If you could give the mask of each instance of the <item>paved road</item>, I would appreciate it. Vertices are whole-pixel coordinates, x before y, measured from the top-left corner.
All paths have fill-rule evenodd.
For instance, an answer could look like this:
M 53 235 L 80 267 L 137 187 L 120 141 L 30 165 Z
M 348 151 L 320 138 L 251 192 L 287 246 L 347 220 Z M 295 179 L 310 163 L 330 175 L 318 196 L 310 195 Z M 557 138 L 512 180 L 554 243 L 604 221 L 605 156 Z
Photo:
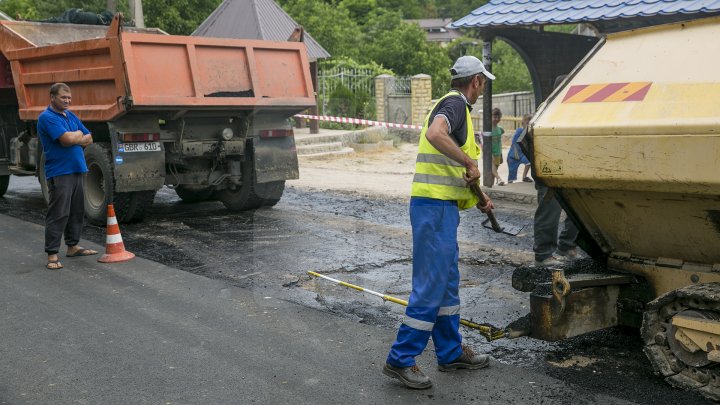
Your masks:
M 617 399 L 582 392 L 548 376 L 519 367 L 494 363 L 488 370 L 442 374 L 432 370 L 433 354 L 425 353 L 420 362 L 435 381 L 435 387 L 427 391 L 410 391 L 380 374 L 381 360 L 393 337 L 388 331 L 267 296 L 258 296 L 250 291 L 139 258 L 124 264 L 98 264 L 93 257 L 65 259 L 66 268 L 56 272 L 44 270 L 44 255 L 35 247 L 42 246 L 43 227 L 0 214 L 0 241 L 4 247 L 0 252 L 0 359 L 0 404 L 47 403 L 310 403 L 465 402 L 490 403 L 624 403 Z M 86 247 L 103 248 L 86 241 Z
M 526 338 L 485 343 L 476 333 L 464 331 L 464 339 L 494 357 L 493 368 L 475 373 L 443 374 L 434 371 L 432 349 L 418 360 L 437 385 L 431 391 L 408 391 L 379 372 L 403 309 L 304 275 L 310 269 L 405 298 L 410 291 L 410 243 L 406 204 L 342 193 L 310 192 L 290 187 L 276 208 L 230 214 L 219 203 L 183 204 L 171 190 L 161 189 L 145 223 L 123 225 L 125 244 L 140 257 L 131 263 L 101 266 L 91 258 L 64 259 L 67 269 L 57 273 L 44 270 L 45 258 L 41 251 L 43 201 L 34 178 L 12 178 L 9 192 L 0 203 L 0 272 L 0 403 L 202 403 L 297 402 L 304 403 L 441 401 L 452 403 L 665 403 L 697 405 L 704 402 L 699 395 L 672 389 L 651 372 L 637 332 L 615 328 L 550 344 Z M 509 287 L 515 261 L 530 257 L 531 227 L 515 238 L 496 234 L 481 227 L 478 212 L 467 212 L 460 226 L 463 316 L 501 326 L 527 312 L 527 295 Z M 505 220 L 528 221 L 532 211 L 528 206 L 503 204 L 497 215 Z M 104 228 L 85 227 L 86 245 L 102 249 Z

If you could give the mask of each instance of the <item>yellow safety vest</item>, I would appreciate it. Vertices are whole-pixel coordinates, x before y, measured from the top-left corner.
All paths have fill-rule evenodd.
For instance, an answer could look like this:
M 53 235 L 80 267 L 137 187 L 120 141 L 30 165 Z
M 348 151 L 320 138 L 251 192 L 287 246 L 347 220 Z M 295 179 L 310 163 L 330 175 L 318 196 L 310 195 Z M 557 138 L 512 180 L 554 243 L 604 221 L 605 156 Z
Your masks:
M 479 200 L 467 185 L 463 176 L 466 171 L 464 166 L 439 152 L 425 137 L 430 124 L 429 120 L 432 113 L 440 102 L 448 96 L 458 96 L 457 92 L 453 91 L 444 96 L 435 104 L 426 118 L 421 132 L 411 195 L 415 197 L 424 197 L 442 200 L 457 200 L 459 209 L 466 209 L 475 206 Z M 473 160 L 477 160 L 480 155 L 480 149 L 476 143 L 469 109 L 466 105 L 466 123 L 467 131 L 465 143 L 459 148 Z

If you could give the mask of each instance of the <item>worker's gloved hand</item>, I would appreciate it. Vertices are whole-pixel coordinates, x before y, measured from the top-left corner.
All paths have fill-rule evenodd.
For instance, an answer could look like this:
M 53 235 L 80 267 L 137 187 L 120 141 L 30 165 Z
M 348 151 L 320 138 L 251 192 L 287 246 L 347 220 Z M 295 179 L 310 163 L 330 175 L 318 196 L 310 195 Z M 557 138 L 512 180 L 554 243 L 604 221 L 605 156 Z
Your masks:
M 486 205 L 482 206 L 480 202 L 478 202 L 477 207 L 482 213 L 486 213 L 494 209 L 494 205 L 491 199 L 483 191 L 483 194 L 487 203 Z

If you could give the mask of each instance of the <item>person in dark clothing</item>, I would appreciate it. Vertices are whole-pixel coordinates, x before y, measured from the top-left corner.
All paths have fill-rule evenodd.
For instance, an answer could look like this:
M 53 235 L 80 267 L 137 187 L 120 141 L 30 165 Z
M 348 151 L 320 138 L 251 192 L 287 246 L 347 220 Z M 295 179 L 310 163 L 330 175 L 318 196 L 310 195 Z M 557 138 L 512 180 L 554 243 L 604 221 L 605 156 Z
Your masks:
M 68 110 L 72 97 L 69 86 L 63 83 L 56 83 L 50 87 L 50 105 L 40 114 L 37 124 L 37 131 L 45 157 L 45 172 L 50 199 L 45 224 L 45 251 L 48 256 L 47 269 L 57 270 L 63 267 L 58 258 L 59 248 L 63 234 L 67 247 L 67 257 L 85 256 L 97 254 L 97 251 L 82 248 L 78 245 L 84 218 L 84 173 L 88 171 L 84 157 L 83 148 L 93 142 L 92 135 L 75 114 Z
M 413 240 L 413 264 L 412 289 L 405 317 L 383 368 L 383 374 L 400 380 L 407 388 L 426 389 L 432 386 L 430 379 L 416 366 L 415 357 L 421 354 L 432 336 L 440 372 L 460 369 L 479 369 L 489 366 L 489 356 L 476 353 L 463 343 L 459 332 L 460 312 L 457 229 L 460 221 L 459 211 L 477 206 L 484 213 L 494 207 L 488 198 L 486 205 L 480 206 L 479 199 L 468 186 L 479 179 L 480 173 L 477 163 L 481 150 L 476 143 L 470 113 L 471 105 L 476 102 L 487 80 L 495 78 L 475 56 L 463 56 L 457 60 L 451 71 L 451 91 L 438 101 L 426 118 L 421 132 L 410 203 L 410 216 Z
M 534 217 L 534 243 L 533 247 L 535 258 L 535 265 L 541 267 L 549 267 L 561 265 L 563 261 L 577 259 L 578 255 L 576 241 L 579 231 L 570 218 L 566 217 L 562 232 L 558 235 L 559 226 L 562 210 L 561 206 L 555 195 L 555 191 L 536 178 L 535 187 L 537 191 L 538 205 Z M 554 88 L 558 87 L 567 75 L 561 75 L 555 79 Z

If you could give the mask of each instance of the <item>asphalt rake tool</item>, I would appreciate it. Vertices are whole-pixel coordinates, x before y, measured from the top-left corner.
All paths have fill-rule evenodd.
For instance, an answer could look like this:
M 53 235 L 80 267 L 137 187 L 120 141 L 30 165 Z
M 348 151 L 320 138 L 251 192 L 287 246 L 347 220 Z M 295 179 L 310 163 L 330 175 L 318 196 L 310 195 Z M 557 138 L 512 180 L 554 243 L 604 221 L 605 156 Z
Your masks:
M 525 226 L 519 226 L 503 222 L 497 220 L 493 211 L 489 210 L 486 214 L 488 218 L 482 222 L 483 227 L 491 229 L 497 233 L 504 233 L 513 236 L 518 235 Z M 475 195 L 479 198 L 480 202 L 483 206 L 487 204 L 487 200 L 479 185 L 479 180 L 472 183 L 470 187 Z
M 492 341 L 508 337 L 507 333 L 504 329 L 500 329 L 490 324 L 481 324 L 461 318 L 459 323 L 471 329 L 477 330 L 488 341 Z M 342 286 L 377 296 L 381 298 L 385 301 L 389 301 L 404 306 L 408 306 L 408 301 L 404 300 L 377 292 L 352 284 L 329 277 L 313 271 L 307 271 L 310 275 L 330 281 Z

